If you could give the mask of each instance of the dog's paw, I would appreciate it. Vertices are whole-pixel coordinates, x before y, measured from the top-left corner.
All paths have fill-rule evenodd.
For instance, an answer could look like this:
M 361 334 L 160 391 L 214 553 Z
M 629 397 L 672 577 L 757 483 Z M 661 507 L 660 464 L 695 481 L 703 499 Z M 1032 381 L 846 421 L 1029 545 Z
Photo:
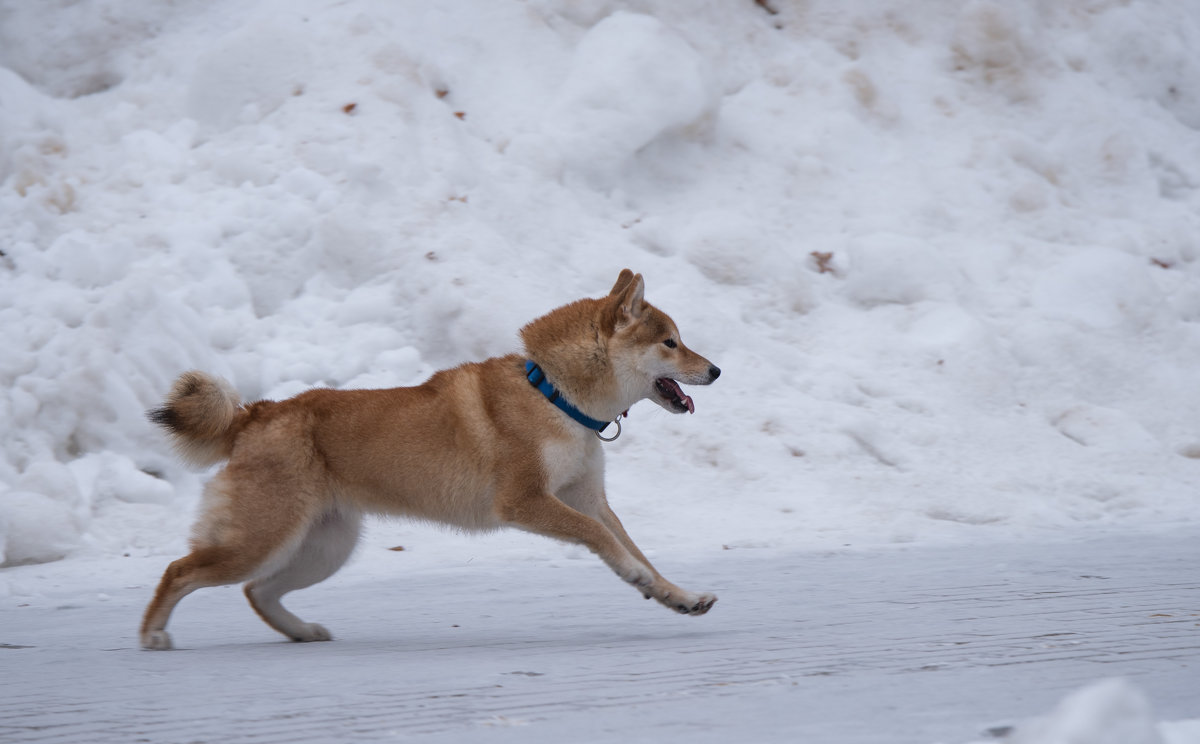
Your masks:
M 718 600 L 716 594 L 706 593 L 698 594 L 697 600 L 689 609 L 686 614 L 693 615 L 702 615 L 708 612 Z
M 155 631 L 148 631 L 141 634 L 141 645 L 143 649 L 150 650 L 169 650 L 173 648 L 172 642 L 169 634 L 164 630 L 157 630 Z
M 677 596 L 669 594 L 663 603 L 680 614 L 693 615 L 702 615 L 708 612 L 718 599 L 715 594 L 683 592 Z
M 306 623 L 294 633 L 290 634 L 291 639 L 298 642 L 304 642 L 327 641 L 332 640 L 332 634 L 322 625 L 315 623 Z

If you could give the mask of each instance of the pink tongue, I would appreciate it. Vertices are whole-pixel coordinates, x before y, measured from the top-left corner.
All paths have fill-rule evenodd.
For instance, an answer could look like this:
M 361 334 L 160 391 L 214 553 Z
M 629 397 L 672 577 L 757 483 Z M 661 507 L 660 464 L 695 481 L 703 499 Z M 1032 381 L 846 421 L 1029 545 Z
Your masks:
M 662 382 L 675 393 L 686 406 L 689 412 L 694 414 L 695 409 L 693 400 L 683 392 L 679 385 L 673 379 L 667 378 L 662 378 Z

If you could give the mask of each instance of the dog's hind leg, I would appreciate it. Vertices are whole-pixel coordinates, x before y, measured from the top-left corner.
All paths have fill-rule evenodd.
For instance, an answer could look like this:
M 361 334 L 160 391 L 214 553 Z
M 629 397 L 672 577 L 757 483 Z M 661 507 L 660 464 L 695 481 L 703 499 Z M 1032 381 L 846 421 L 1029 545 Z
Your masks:
M 317 641 L 330 640 L 332 636 L 324 627 L 316 623 L 307 623 L 283 607 L 280 601 L 284 594 L 313 585 L 329 577 L 341 567 L 352 553 L 360 535 L 361 515 L 354 511 L 331 509 L 315 519 L 289 559 L 275 572 L 247 583 L 244 592 L 252 607 L 265 622 L 279 632 L 295 641 Z
M 169 649 L 172 645 L 166 627 L 171 614 L 178 602 L 196 589 L 237 583 L 273 572 L 271 567 L 286 564 L 300 543 L 306 521 L 316 510 L 316 498 L 306 494 L 277 471 L 265 470 L 260 467 L 238 468 L 230 466 L 219 473 L 206 487 L 202 514 L 196 526 L 191 553 L 168 566 L 145 613 L 140 631 L 141 646 L 148 649 Z
M 195 550 L 186 556 L 171 563 L 164 573 L 153 599 L 147 608 L 140 631 L 140 639 L 144 649 L 163 650 L 172 648 L 170 636 L 165 629 L 171 613 L 178 602 L 196 589 L 235 583 L 243 579 L 253 567 L 234 552 L 220 547 L 206 547 Z

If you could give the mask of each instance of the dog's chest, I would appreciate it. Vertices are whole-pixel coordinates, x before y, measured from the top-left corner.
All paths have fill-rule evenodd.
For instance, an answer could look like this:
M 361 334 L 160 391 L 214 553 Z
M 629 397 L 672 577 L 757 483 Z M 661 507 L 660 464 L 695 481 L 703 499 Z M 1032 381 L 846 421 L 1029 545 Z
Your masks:
M 603 451 L 593 436 L 592 441 L 579 437 L 573 437 L 568 439 L 552 439 L 543 444 L 541 453 L 548 491 L 556 493 L 562 489 L 583 481 L 603 479 Z

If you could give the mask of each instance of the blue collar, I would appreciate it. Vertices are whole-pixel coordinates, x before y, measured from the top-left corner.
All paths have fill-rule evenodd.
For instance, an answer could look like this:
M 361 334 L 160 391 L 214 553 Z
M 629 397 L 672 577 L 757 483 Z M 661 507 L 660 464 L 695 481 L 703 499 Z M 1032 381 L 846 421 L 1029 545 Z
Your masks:
M 553 404 L 577 422 L 598 432 L 602 432 L 610 423 L 597 420 L 587 416 L 560 395 L 559 391 L 547 380 L 544 371 L 530 359 L 524 363 L 528 381 Z

